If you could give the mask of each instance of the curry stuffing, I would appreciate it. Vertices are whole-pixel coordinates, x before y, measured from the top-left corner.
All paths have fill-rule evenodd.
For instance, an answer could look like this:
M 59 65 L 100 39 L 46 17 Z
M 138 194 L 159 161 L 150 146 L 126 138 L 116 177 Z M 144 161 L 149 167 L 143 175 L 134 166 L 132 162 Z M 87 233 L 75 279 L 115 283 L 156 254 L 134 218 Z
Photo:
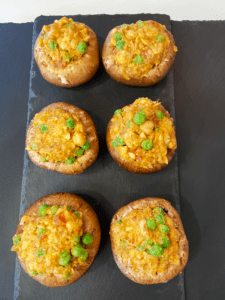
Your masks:
M 44 204 L 39 209 L 39 214 L 35 214 L 32 216 L 23 216 L 20 224 L 23 225 L 23 231 L 21 234 L 15 235 L 13 239 L 14 243 L 12 250 L 17 252 L 20 259 L 25 263 L 28 273 L 32 276 L 40 275 L 52 277 L 53 275 L 64 280 L 74 273 L 74 268 L 79 265 L 83 264 L 88 257 L 88 250 L 83 247 L 79 242 L 83 234 L 83 229 L 82 212 L 75 212 L 68 206 L 51 206 Z
M 33 127 L 30 145 L 28 145 L 27 150 L 33 150 L 38 152 L 41 156 L 40 161 L 44 163 L 44 162 L 48 161 L 52 163 L 59 162 L 64 162 L 68 164 L 74 163 L 77 158 L 85 154 L 85 151 L 90 148 L 90 144 L 87 138 L 87 134 L 85 128 L 80 119 L 75 113 L 70 113 L 62 109 L 58 108 L 53 108 L 40 113 L 36 114 L 34 118 Z
M 84 24 L 75 22 L 71 19 L 64 17 L 59 20 L 56 20 L 53 24 L 49 25 L 45 25 L 42 30 L 44 36 L 39 38 L 39 45 L 43 50 L 46 55 L 50 58 L 54 67 L 64 69 L 70 64 L 82 57 L 86 51 L 89 45 L 90 40 L 90 36 L 87 28 Z
M 174 222 L 162 208 L 151 205 L 151 207 L 146 207 L 142 209 L 134 209 L 119 220 L 112 226 L 111 233 L 111 237 L 114 243 L 116 253 L 118 257 L 130 272 L 136 276 L 145 277 L 153 276 L 159 273 L 165 273 L 171 265 L 179 265 L 180 261 L 179 254 L 179 242 L 180 234 L 175 225 Z
M 175 132 L 172 120 L 163 113 L 160 109 L 160 102 L 154 102 L 147 98 L 138 98 L 134 103 L 116 111 L 111 121 L 110 131 L 109 133 L 112 141 L 112 145 L 121 158 L 126 161 L 131 162 L 137 166 L 145 168 L 153 168 L 159 164 L 168 164 L 168 149 L 176 150 L 177 146 Z
M 165 59 L 170 43 L 170 41 L 166 32 L 166 27 L 156 22 L 152 21 L 139 21 L 136 23 L 129 24 L 124 24 L 114 29 L 111 34 L 110 45 L 114 60 L 116 65 L 121 67 L 122 74 L 128 81 L 134 75 L 137 77 L 148 74 L 151 69 L 157 66 Z M 176 52 L 178 47 L 174 46 L 172 51 Z

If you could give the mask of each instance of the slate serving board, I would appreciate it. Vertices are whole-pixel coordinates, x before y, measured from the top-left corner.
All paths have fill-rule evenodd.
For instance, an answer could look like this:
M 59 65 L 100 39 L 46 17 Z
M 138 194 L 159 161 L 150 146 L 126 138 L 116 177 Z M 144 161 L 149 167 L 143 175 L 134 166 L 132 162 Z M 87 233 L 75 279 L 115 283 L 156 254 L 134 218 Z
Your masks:
M 102 232 L 102 239 L 99 252 L 90 270 L 78 281 L 69 286 L 60 288 L 49 288 L 41 285 L 23 272 L 17 262 L 16 266 L 14 290 L 14 299 L 76 299 L 86 300 L 91 299 L 136 299 L 141 296 L 143 300 L 151 298 L 174 300 L 185 300 L 184 279 L 183 273 L 165 284 L 146 286 L 135 283 L 125 277 L 119 270 L 113 259 L 108 233 L 110 221 L 113 215 L 120 207 L 140 198 L 150 196 L 161 197 L 170 201 L 179 212 L 180 208 L 177 154 L 165 169 L 157 173 L 144 175 L 131 173 L 121 169 L 113 160 L 106 149 L 105 135 L 107 124 L 115 110 L 131 103 L 139 97 L 148 97 L 153 100 L 159 99 L 175 120 L 173 68 L 161 82 L 154 86 L 146 88 L 130 87 L 117 83 L 108 76 L 101 64 L 99 69 L 93 79 L 82 86 L 70 89 L 66 89 L 54 86 L 43 79 L 32 56 L 28 107 L 27 126 L 36 113 L 49 104 L 61 101 L 73 104 L 87 111 L 94 121 L 99 138 L 100 148 L 98 159 L 88 170 L 81 174 L 73 176 L 60 174 L 39 168 L 32 163 L 25 152 L 22 187 L 22 193 L 20 205 L 20 217 L 28 206 L 41 197 L 54 192 L 70 192 L 78 195 L 85 199 L 95 210 L 99 218 Z M 170 17 L 165 15 L 140 14 L 142 15 L 117 15 L 71 16 L 74 20 L 85 23 L 93 29 L 97 35 L 101 52 L 104 40 L 111 28 L 120 24 L 152 19 L 164 25 L 171 31 Z M 33 45 L 43 25 L 52 23 L 58 16 L 45 17 L 41 16 L 35 20 L 33 31 Z

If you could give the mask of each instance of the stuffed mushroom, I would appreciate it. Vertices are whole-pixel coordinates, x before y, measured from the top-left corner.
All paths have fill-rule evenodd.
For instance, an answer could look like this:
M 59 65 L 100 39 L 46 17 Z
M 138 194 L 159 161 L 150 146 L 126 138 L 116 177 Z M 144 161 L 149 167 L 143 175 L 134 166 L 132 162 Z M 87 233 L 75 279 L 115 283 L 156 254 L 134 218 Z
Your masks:
M 34 57 L 42 75 L 47 81 L 58 86 L 65 87 L 72 87 L 80 85 L 88 81 L 93 77 L 97 70 L 99 65 L 99 50 L 97 38 L 93 30 L 83 23 L 79 23 L 65 17 L 61 18 L 63 19 L 57 20 L 52 24 L 48 25 L 44 25 L 38 37 L 34 47 Z
M 42 284 L 51 287 L 65 286 L 74 282 L 85 274 L 92 264 L 98 251 L 101 235 L 99 221 L 94 211 L 89 204 L 79 197 L 73 194 L 67 193 L 58 193 L 46 196 L 34 202 L 24 213 L 19 222 L 16 233 L 13 238 L 13 244 L 12 251 L 15 251 L 20 264 L 26 273 Z
M 114 160 L 123 168 L 131 172 L 138 173 L 150 173 L 158 171 L 166 167 L 174 156 L 177 146 L 175 130 L 173 120 L 169 114 L 159 101 L 153 101 L 147 98 L 139 98 L 129 105 L 115 111 L 113 116 L 108 125 L 106 135 L 107 146 L 110 153 Z
M 177 50 L 172 34 L 167 30 L 165 26 L 153 21 L 138 21 L 134 24 L 125 24 L 116 27 L 111 30 L 108 35 L 103 46 L 102 59 L 106 70 L 113 79 L 124 84 L 134 86 L 150 86 L 155 84 L 167 75 L 174 62 Z
M 61 102 L 51 104 L 43 109 L 35 115 L 28 128 L 26 136 L 26 149 L 31 160 L 38 166 L 50 170 L 66 174 L 78 174 L 84 171 L 93 164 L 97 157 L 99 148 L 98 138 L 94 124 L 90 116 L 83 110 L 71 104 Z
M 153 198 L 149 197 L 132 202 L 118 210 L 113 217 L 110 227 L 110 233 L 111 245 L 115 261 L 124 275 L 135 282 L 143 284 L 154 284 L 166 282 L 181 273 L 188 261 L 189 249 L 188 243 L 180 217 L 175 208 L 166 200 L 159 198 Z

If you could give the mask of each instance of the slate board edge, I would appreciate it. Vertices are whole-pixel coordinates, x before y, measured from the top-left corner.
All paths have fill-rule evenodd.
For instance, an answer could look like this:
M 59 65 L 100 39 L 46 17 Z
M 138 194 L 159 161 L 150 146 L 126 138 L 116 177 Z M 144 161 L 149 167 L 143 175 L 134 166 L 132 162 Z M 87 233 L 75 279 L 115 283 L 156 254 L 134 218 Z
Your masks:
M 32 54 L 30 74 L 29 90 L 28 109 L 27 117 L 26 132 L 30 123 L 29 119 L 31 108 L 30 101 L 29 101 L 31 97 L 35 96 L 32 90 L 31 86 L 32 86 L 33 68 L 35 62 L 33 52 L 35 43 L 37 36 L 34 34 L 36 29 L 39 18 L 46 17 L 41 15 L 34 20 L 33 30 L 32 43 Z M 26 175 L 26 171 L 29 160 L 28 155 L 26 149 L 24 151 L 24 165 L 23 169 L 22 182 L 21 195 L 20 204 L 19 219 L 20 219 L 25 210 L 25 197 Z M 174 183 L 174 190 L 177 191 L 176 196 L 176 208 L 180 215 L 180 194 L 179 179 L 178 156 L 177 151 L 174 157 L 175 163 L 174 172 L 177 179 Z M 19 288 L 20 276 L 21 268 L 17 258 L 16 259 L 15 271 L 14 280 L 14 288 L 13 299 L 19 300 Z M 182 292 L 181 300 L 185 300 L 186 299 L 184 275 L 184 271 L 179 275 L 180 279 L 180 288 Z M 173 73 L 172 78 L 173 76 L 173 83 L 171 87 L 174 101 L 174 117 L 175 115 L 175 107 L 174 84 L 174 67 L 172 67 Z M 172 33 L 172 20 L 170 19 L 171 29 L 170 27 Z M 170 18 L 168 14 L 163 14 L 161 15 L 167 16 Z M 156 16 L 162 14 L 154 14 Z M 120 14 L 123 15 L 129 15 L 127 14 Z M 143 12 L 142 15 L 146 15 Z M 107 15 L 106 13 L 102 15 Z M 136 15 L 135 13 L 131 15 Z M 113 16 L 112 14 L 108 16 Z M 55 16 L 56 18 L 59 16 Z M 89 15 L 92 16 L 94 15 Z
M 173 189 L 174 187 L 174 192 L 176 195 L 176 207 L 175 207 L 179 214 L 180 216 L 180 210 L 181 206 L 180 199 L 180 193 L 179 176 L 178 157 L 178 152 L 177 150 L 173 158 L 174 162 L 175 160 L 174 167 L 174 173 L 177 180 L 174 180 L 174 184 Z M 185 280 L 184 275 L 185 269 L 184 269 L 181 274 L 177 275 L 180 277 L 180 289 L 182 293 L 181 300 L 185 300 L 186 299 L 185 284 Z M 176 121 L 175 117 L 176 113 L 175 101 L 174 84 L 174 66 L 172 66 L 172 79 L 171 92 L 173 96 L 174 101 L 173 102 L 173 110 L 175 130 L 176 130 Z M 171 29 L 171 34 L 172 32 L 172 22 L 170 19 Z
M 28 163 L 28 155 L 25 147 L 24 152 L 24 163 L 22 179 L 21 197 L 20 202 L 19 219 L 19 221 L 21 217 L 25 210 L 25 196 L 26 176 L 26 171 Z M 30 106 L 30 102 L 29 100 L 33 93 L 31 89 L 31 78 L 33 75 L 34 56 L 33 54 L 34 46 L 36 39 L 35 35 L 34 34 L 36 27 L 37 22 L 34 22 L 33 28 L 32 43 L 32 55 L 31 62 L 30 77 L 29 88 L 28 109 L 27 116 L 26 131 L 26 133 L 29 125 Z M 13 299 L 15 300 L 19 299 L 19 286 L 21 269 L 20 265 L 16 256 L 15 272 L 14 279 L 14 288 Z

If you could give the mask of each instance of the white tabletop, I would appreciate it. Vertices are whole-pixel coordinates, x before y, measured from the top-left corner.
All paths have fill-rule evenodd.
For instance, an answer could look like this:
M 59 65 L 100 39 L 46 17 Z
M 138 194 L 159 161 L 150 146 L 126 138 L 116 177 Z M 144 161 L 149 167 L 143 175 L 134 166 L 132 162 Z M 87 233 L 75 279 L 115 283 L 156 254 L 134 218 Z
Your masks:
M 172 20 L 225 20 L 225 0 L 37 0 L 10 0 L 8 1 L 1 1 L 0 18 L 0 23 L 9 22 L 18 23 L 33 22 L 35 18 L 41 15 L 59 15 L 96 14 L 126 14 L 149 13 L 169 14 Z

